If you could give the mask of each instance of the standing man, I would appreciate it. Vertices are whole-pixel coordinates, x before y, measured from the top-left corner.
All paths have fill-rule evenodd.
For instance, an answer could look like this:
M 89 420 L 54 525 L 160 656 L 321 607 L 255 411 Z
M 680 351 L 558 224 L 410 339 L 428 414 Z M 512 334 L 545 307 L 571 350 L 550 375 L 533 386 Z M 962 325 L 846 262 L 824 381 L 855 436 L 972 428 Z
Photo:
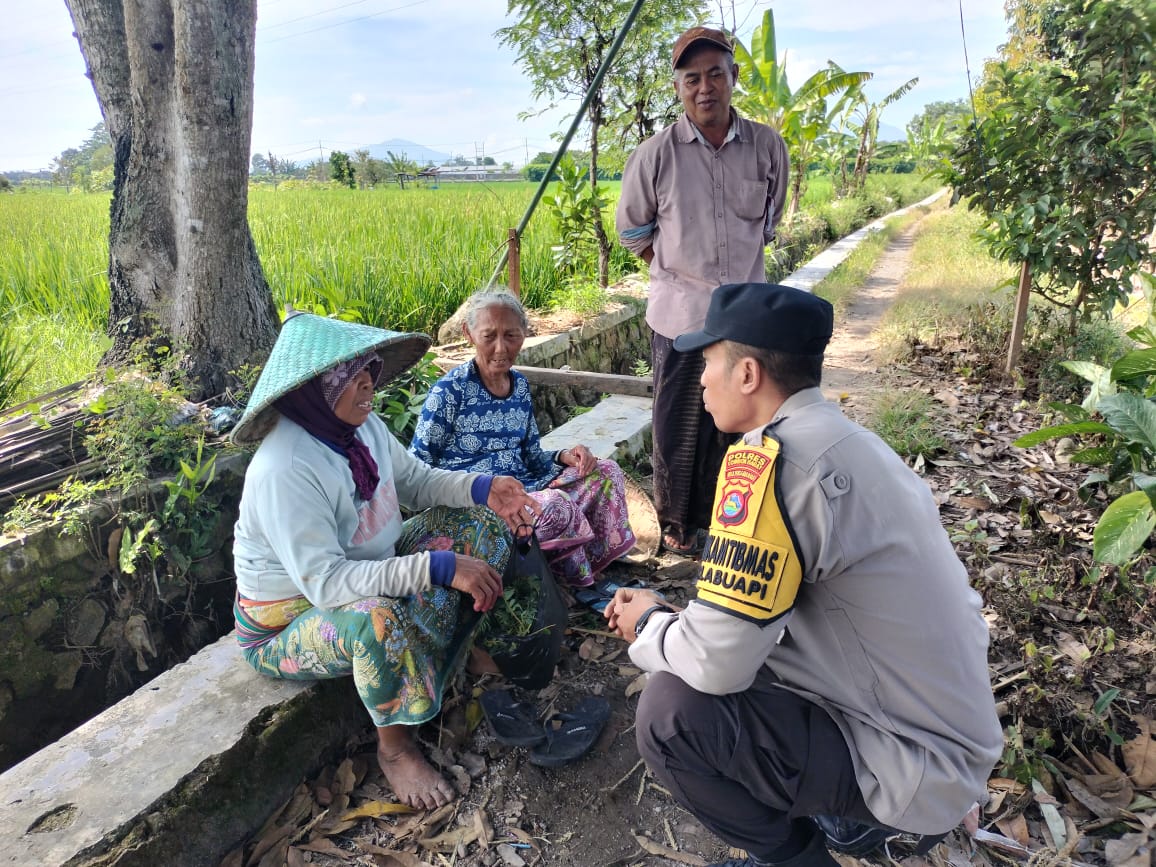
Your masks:
M 788 152 L 782 137 L 770 127 L 739 117 L 730 104 L 738 72 L 729 38 L 720 30 L 695 26 L 681 35 L 673 47 L 674 88 L 685 110 L 676 123 L 640 145 L 627 161 L 615 221 L 620 242 L 649 265 L 650 284 L 646 319 L 652 330 L 654 499 L 666 550 L 689 556 L 698 553 L 700 529 L 707 527 L 713 483 L 726 442 L 703 408 L 699 378 L 703 367 L 700 353 L 681 353 L 671 345 L 675 336 L 702 327 L 711 294 L 721 283 L 765 281 L 764 248 L 774 239 L 774 228 L 781 216 L 788 185 Z
M 619 589 L 605 612 L 611 628 L 630 643 L 631 661 L 652 674 L 638 704 L 636 727 L 639 750 L 652 771 L 679 802 L 726 842 L 749 854 L 714 867 L 836 867 L 826 847 L 861 855 L 898 830 L 924 836 L 929 848 L 986 795 L 986 780 L 1004 745 L 987 669 L 988 629 L 976 594 L 944 531 L 930 490 L 877 435 L 848 420 L 819 390 L 824 350 L 832 332 L 832 305 L 800 289 L 766 284 L 738 284 L 716 289 L 702 330 L 676 339 L 677 351 L 704 353 L 704 401 L 720 430 L 746 434 L 725 453 L 695 599 L 681 612 L 650 590 Z

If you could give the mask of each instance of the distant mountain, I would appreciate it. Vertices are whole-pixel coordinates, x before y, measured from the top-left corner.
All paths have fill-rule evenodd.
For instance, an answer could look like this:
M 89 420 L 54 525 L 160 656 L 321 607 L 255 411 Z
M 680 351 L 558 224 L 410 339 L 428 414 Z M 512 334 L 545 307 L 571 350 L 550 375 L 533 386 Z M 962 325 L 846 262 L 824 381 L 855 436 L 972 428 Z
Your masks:
M 405 157 L 416 162 L 420 166 L 424 166 L 431 161 L 435 165 L 440 165 L 448 161 L 452 156 L 443 152 L 439 152 L 410 141 L 399 139 L 392 139 L 378 144 L 368 145 L 365 149 L 369 151 L 371 157 L 379 159 L 388 159 L 388 152 Z
M 898 127 L 880 122 L 877 140 L 880 142 L 905 142 L 907 138 L 905 130 Z

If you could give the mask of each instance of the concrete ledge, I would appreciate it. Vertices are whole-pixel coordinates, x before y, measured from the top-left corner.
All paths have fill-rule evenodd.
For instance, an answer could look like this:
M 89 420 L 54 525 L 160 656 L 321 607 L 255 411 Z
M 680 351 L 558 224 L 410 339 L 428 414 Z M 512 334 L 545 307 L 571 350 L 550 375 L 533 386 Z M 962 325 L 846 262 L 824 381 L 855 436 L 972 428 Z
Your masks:
M 542 437 L 542 448 L 551 451 L 566 448 L 579 443 L 585 444 L 598 457 L 620 461 L 637 457 L 645 450 L 651 427 L 652 403 L 651 399 L 622 395 L 611 395 L 586 412 L 579 414 Z
M 0 864 L 27 865 L 202 865 L 216 862 L 242 840 L 350 735 L 366 727 L 368 720 L 348 679 L 303 683 L 261 677 L 242 658 L 231 633 L 53 744 L 0 775 L 0 838 L 7 841 Z
M 782 284 L 801 289 L 808 292 L 813 292 L 816 285 L 848 257 L 859 244 L 873 232 L 881 230 L 887 220 L 904 214 L 914 209 L 930 205 L 947 192 L 944 188 L 923 200 L 893 212 L 866 225 L 829 246 L 797 270 L 783 279 Z

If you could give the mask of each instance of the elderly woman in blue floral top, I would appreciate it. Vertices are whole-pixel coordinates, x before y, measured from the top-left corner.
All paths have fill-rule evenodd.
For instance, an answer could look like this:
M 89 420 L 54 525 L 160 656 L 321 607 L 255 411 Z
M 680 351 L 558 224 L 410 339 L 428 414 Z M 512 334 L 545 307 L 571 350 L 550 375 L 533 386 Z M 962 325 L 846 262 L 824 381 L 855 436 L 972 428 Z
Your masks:
M 445 374 L 429 392 L 409 450 L 433 467 L 514 476 L 543 509 L 537 525 L 537 536 L 555 574 L 575 587 L 589 586 L 610 563 L 633 548 L 635 539 L 629 525 L 622 470 L 614 461 L 596 458 L 584 444 L 553 452 L 543 451 L 534 417 L 528 381 L 512 368 L 528 330 L 528 319 L 518 299 L 508 292 L 476 292 L 467 303 L 463 332 L 475 350 L 475 358 Z

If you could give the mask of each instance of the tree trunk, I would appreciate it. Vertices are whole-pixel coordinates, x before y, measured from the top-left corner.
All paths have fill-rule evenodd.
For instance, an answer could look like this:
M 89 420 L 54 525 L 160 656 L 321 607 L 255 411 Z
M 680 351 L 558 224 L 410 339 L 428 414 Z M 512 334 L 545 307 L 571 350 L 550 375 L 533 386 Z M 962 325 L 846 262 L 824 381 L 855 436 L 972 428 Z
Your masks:
M 252 117 L 255 14 L 255 0 L 66 0 L 113 146 L 115 158 L 110 234 L 110 333 L 114 342 L 104 362 L 123 362 L 135 356 L 135 344 L 170 347 L 193 383 L 194 399 L 220 394 L 236 380 L 230 373 L 247 363 L 262 363 L 275 339 L 277 316 L 247 223 L 248 167 Z
M 610 243 L 603 222 L 602 213 L 599 201 L 597 181 L 598 133 L 601 126 L 602 110 L 600 101 L 596 98 L 589 107 L 589 116 L 591 125 L 590 144 L 590 181 L 592 193 L 592 202 L 593 228 L 598 245 L 598 283 L 601 288 L 607 288 L 609 280 Z

